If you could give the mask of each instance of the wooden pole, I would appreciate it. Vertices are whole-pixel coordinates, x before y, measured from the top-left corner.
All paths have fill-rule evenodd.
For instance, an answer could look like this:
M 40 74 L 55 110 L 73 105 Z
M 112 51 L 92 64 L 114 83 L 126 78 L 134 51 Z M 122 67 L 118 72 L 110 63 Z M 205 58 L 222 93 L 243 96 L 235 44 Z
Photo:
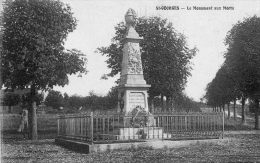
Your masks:
M 37 130 L 37 115 L 36 110 L 37 106 L 36 108 L 36 102 L 33 102 L 32 111 L 32 140 L 37 140 L 38 139 Z
M 224 137 L 224 113 L 223 111 L 222 118 L 222 140 Z
M 93 113 L 92 111 L 90 115 L 91 121 L 91 144 L 93 144 Z

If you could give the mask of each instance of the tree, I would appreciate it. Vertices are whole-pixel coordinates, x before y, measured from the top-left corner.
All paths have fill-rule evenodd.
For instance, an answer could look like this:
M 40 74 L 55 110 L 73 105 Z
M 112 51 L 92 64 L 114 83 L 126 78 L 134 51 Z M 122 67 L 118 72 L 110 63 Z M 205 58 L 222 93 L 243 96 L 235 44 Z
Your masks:
M 30 105 L 31 101 L 32 97 L 31 98 L 31 93 L 25 93 L 27 94 L 23 94 L 21 97 L 21 103 L 23 108 L 29 108 L 31 104 Z M 42 93 L 37 92 L 34 98 L 35 101 L 37 106 L 41 104 L 43 102 L 44 98 L 44 94 Z
M 11 113 L 11 106 L 15 106 L 15 105 L 19 104 L 19 103 L 21 100 L 19 95 L 18 94 L 8 93 L 4 93 L 3 104 L 6 106 L 8 106 L 8 112 Z
M 107 102 L 105 98 L 103 97 L 98 96 L 93 90 L 89 92 L 89 97 L 88 95 L 85 99 L 85 106 L 87 106 L 91 111 L 98 110 L 105 110 L 106 108 L 106 102 Z
M 51 90 L 51 92 L 50 90 L 45 100 L 45 102 L 46 106 L 50 106 L 54 108 L 55 109 L 59 109 L 59 107 L 64 106 L 64 99 L 62 95 L 59 91 L 55 91 Z
M 106 102 L 106 106 L 104 106 L 108 109 L 115 109 L 117 107 L 118 99 L 118 91 L 117 87 L 112 87 L 105 97 L 104 97 Z
M 228 106 L 228 118 L 230 118 L 230 111 L 229 106 L 230 102 L 232 101 L 236 101 L 236 99 L 238 95 L 238 93 L 236 89 L 234 81 L 232 78 L 232 74 L 229 73 L 228 69 L 226 64 L 224 63 L 221 67 L 216 74 L 215 78 L 213 79 L 211 83 L 209 83 L 206 89 L 206 93 L 205 98 L 207 101 L 207 103 L 215 108 L 217 107 L 222 108 L 223 112 L 225 104 L 227 104 Z M 234 104 L 234 114 L 236 111 L 235 108 L 235 102 Z M 236 118 L 235 114 L 234 115 L 234 119 Z
M 143 17 L 138 19 L 135 28 L 137 32 L 143 39 L 140 43 L 144 76 L 144 77 L 148 84 L 151 84 L 151 88 L 149 90 L 149 95 L 151 100 L 156 96 L 161 95 L 162 99 L 165 95 L 168 100 L 175 98 L 181 94 L 187 81 L 188 76 L 191 76 L 190 72 L 191 68 L 190 61 L 197 51 L 196 48 L 190 50 L 187 46 L 186 40 L 184 35 L 178 32 L 174 29 L 172 23 L 167 22 L 167 19 L 163 19 L 159 17 L 153 17 L 147 18 Z M 107 47 L 101 47 L 97 50 L 103 55 L 107 56 L 109 58 L 106 60 L 108 67 L 112 70 L 107 76 L 113 77 L 121 71 L 121 67 L 123 43 L 124 34 L 126 33 L 126 25 L 122 22 L 115 27 L 116 32 L 111 44 Z
M 236 84 L 239 90 L 242 94 L 242 104 L 245 98 L 249 97 L 254 99 L 256 108 L 255 117 L 255 129 L 259 129 L 259 123 L 258 119 L 259 113 L 259 96 L 255 96 L 260 93 L 260 66 L 259 68 L 260 62 L 260 27 L 259 29 L 260 23 L 260 17 L 255 16 L 244 19 L 241 23 L 240 21 L 232 27 L 232 28 L 227 34 L 225 42 L 228 47 L 228 50 L 225 56 L 226 61 L 234 77 L 237 84 Z
M 84 99 L 82 98 L 85 98 L 77 95 L 71 95 L 73 96 L 69 97 L 69 102 L 68 100 L 69 108 L 70 106 L 73 110 L 77 110 L 84 105 Z
M 64 93 L 63 96 L 63 103 L 64 107 L 68 107 L 69 105 L 69 97 L 67 93 Z
M 82 97 L 83 96 L 73 95 L 69 97 L 66 93 L 64 96 L 64 100 L 67 99 L 67 107 L 70 109 L 69 112 L 74 112 L 83 111 L 83 112 L 87 110 L 89 111 L 108 110 L 115 109 L 117 105 L 117 95 L 118 97 L 117 91 L 117 87 L 112 87 L 106 96 L 98 96 L 94 91 L 90 91 L 88 96 Z
M 180 97 L 176 102 L 176 109 L 188 112 L 197 112 L 201 111 L 200 108 L 200 106 L 198 102 L 196 102 L 191 98 L 184 94 L 181 96 Z
M 68 33 L 73 31 L 76 27 L 76 20 L 73 16 L 70 7 L 59 1 L 51 0 L 15 0 L 13 1 L 6 1 L 4 4 L 4 9 L 2 15 L 3 24 L 2 26 L 3 34 L 2 39 L 3 43 L 1 51 L 1 68 L 3 84 L 1 85 L 7 88 L 19 88 L 24 89 L 27 85 L 31 91 L 31 106 L 29 110 L 29 115 L 30 137 L 33 139 L 37 139 L 37 124 L 35 102 L 36 94 L 38 90 L 42 90 L 51 89 L 55 85 L 63 86 L 68 84 L 68 75 L 78 73 L 86 73 L 86 59 L 82 53 L 76 49 L 68 50 L 64 50 L 64 43 Z
M 228 118 L 230 118 L 230 113 L 229 104 L 232 100 L 233 102 L 233 116 L 235 121 L 236 119 L 236 101 L 237 99 L 240 95 L 239 91 L 237 89 L 236 83 L 234 79 L 233 74 L 229 71 L 228 66 L 225 62 L 220 69 L 218 71 L 216 75 L 216 79 L 218 87 L 219 87 L 219 91 L 218 95 L 220 99 L 220 103 L 219 105 L 223 106 L 223 110 L 225 104 L 228 104 Z

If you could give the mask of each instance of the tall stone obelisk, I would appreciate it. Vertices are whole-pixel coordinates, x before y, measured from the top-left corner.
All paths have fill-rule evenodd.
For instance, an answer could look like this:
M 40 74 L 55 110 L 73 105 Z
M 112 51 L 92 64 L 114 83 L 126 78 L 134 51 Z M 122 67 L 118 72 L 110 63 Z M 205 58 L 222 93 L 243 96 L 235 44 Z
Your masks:
M 118 111 L 127 113 L 131 112 L 134 108 L 138 107 L 142 107 L 146 111 L 148 112 L 148 96 L 147 92 L 150 86 L 146 84 L 146 81 L 144 80 L 143 73 L 140 48 L 139 43 L 143 38 L 138 35 L 134 28 L 136 23 L 136 18 L 137 16 L 134 10 L 130 8 L 125 15 L 125 20 L 127 28 L 127 31 L 124 38 L 123 57 L 121 67 L 121 73 L 119 86 L 118 93 L 118 100 L 119 98 L 118 107 Z

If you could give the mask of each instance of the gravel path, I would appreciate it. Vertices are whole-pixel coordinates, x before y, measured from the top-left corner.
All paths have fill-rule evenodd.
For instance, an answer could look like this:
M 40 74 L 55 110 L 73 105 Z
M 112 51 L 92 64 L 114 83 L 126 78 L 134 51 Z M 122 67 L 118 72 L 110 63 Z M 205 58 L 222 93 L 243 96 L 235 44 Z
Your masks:
M 21 163 L 26 162 L 44 162 L 42 163 L 50 162 L 61 163 L 82 162 L 260 162 L 260 133 L 257 131 L 234 131 L 230 132 L 226 132 L 225 137 L 232 138 L 228 141 L 217 143 L 210 142 L 197 144 L 193 146 L 168 149 L 154 149 L 144 148 L 135 150 L 119 151 L 115 151 L 103 153 L 82 154 L 68 150 L 54 144 L 54 140 L 50 139 L 40 140 L 36 142 L 20 140 L 4 140 L 2 143 L 2 162 L 17 162 Z

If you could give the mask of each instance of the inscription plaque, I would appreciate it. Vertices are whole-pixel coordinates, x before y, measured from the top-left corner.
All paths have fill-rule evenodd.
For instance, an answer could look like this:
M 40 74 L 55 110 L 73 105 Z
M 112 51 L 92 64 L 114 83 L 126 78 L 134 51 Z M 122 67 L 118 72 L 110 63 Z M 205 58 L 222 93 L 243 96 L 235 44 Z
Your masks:
M 131 92 L 129 95 L 129 105 L 131 109 L 135 108 L 136 106 L 140 106 L 144 108 L 145 108 L 145 97 L 144 93 L 140 92 Z

